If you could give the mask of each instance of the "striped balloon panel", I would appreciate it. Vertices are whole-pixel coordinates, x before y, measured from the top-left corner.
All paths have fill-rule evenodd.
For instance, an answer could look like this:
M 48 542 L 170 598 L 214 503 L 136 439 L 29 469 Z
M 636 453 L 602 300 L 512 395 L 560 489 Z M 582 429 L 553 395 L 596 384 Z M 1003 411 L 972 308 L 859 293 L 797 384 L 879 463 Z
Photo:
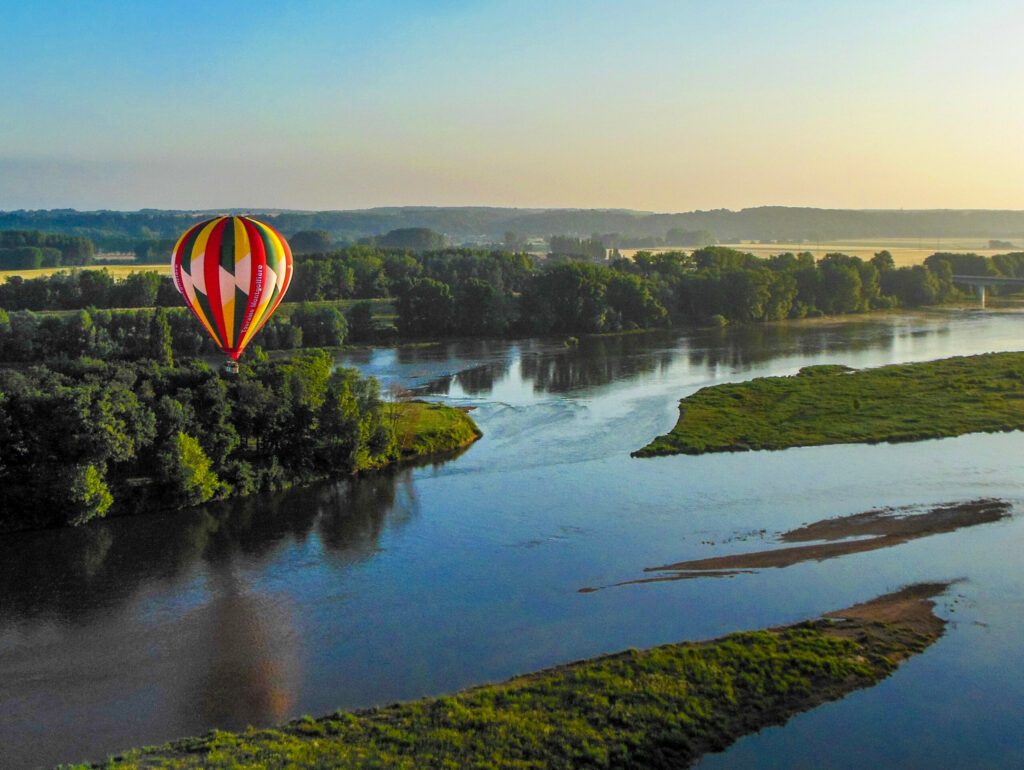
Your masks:
M 286 241 L 270 226 L 249 217 L 215 217 L 190 228 L 177 243 L 172 255 L 172 272 L 175 284 L 188 306 L 223 351 L 236 360 L 253 337 L 267 322 L 285 295 L 292 277 L 292 256 Z

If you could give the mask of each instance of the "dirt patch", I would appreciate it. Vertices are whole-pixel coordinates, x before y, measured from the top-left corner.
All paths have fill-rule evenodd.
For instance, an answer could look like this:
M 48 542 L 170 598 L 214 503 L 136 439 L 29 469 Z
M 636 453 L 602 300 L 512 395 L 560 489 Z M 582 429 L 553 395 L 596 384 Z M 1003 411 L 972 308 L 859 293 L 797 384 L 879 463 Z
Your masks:
M 936 638 L 941 635 L 946 622 L 933 613 L 935 602 L 931 599 L 947 589 L 952 583 L 925 583 L 908 586 L 903 589 L 845 609 L 826 613 L 824 617 L 855 622 L 859 625 L 867 622 L 903 626 L 930 638 Z
M 806 545 L 711 557 L 646 568 L 645 572 L 670 573 L 619 582 L 615 586 L 683 580 L 705 577 L 725 577 L 766 568 L 783 568 L 810 561 L 821 561 L 846 555 L 896 546 L 919 538 L 1001 520 L 1010 516 L 1011 503 L 995 499 L 980 499 L 966 502 L 943 504 L 922 513 L 914 513 L 914 508 L 882 509 L 815 522 L 781 534 L 777 539 L 781 542 L 827 541 Z M 600 590 L 592 587 L 579 590 L 584 593 Z
M 867 535 L 891 535 L 913 537 L 952 531 L 962 527 L 997 521 L 1008 515 L 1010 505 L 1004 501 L 993 499 L 980 499 L 973 501 L 945 504 L 933 508 L 925 513 L 913 513 L 914 508 L 885 508 L 847 516 L 823 520 L 784 533 L 777 538 L 783 542 L 832 541 Z

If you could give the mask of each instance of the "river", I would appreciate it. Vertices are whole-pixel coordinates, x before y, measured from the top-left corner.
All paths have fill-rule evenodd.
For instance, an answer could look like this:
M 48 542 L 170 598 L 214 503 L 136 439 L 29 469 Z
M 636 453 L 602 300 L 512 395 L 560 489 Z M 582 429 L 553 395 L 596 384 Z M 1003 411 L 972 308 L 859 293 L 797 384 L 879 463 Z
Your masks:
M 896 445 L 857 445 L 633 460 L 628 453 L 674 425 L 678 399 L 705 385 L 794 372 L 809 364 L 840 363 L 858 367 L 1023 347 L 1024 314 L 1009 312 L 939 312 L 586 339 L 576 349 L 541 341 L 478 341 L 353 353 L 341 361 L 428 397 L 471 406 L 485 437 L 454 460 L 196 509 L 104 521 L 84 528 L 6 535 L 0 539 L 0 768 L 20 768 L 102 757 L 122 749 L 221 728 L 231 729 L 439 693 L 606 652 L 788 623 L 863 600 L 913 581 L 960 579 L 937 608 L 951 622 L 943 639 L 883 683 L 740 741 L 724 754 L 707 757 L 701 767 L 1004 767 L 1024 764 L 1020 714 L 1024 713 L 1024 516 L 1024 434 L 1005 433 Z M 881 507 L 959 501 L 980 497 L 1003 497 L 1016 505 L 1013 518 L 891 548 L 734 577 L 624 586 L 583 594 L 579 589 L 643 577 L 643 567 L 772 546 L 771 535 L 804 523 Z

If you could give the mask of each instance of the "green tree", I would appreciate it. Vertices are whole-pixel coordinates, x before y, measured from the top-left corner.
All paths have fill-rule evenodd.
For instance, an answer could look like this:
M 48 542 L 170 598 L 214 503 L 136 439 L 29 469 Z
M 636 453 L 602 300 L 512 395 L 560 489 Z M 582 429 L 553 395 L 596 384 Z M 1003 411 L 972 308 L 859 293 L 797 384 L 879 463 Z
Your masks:
M 410 336 L 440 336 L 448 333 L 452 329 L 454 313 L 454 300 L 450 287 L 445 283 L 429 278 L 422 278 L 409 283 L 397 298 L 398 328 L 402 334 Z
M 441 234 L 428 228 L 416 227 L 396 229 L 376 238 L 376 244 L 382 248 L 393 249 L 401 249 L 419 252 L 442 249 L 447 245 L 447 239 Z
M 66 309 L 72 309 L 76 307 L 93 307 L 102 308 L 111 307 L 115 283 L 113 278 L 107 270 L 84 270 L 76 273 L 78 286 L 78 295 L 77 302 L 67 304 Z
M 455 328 L 458 333 L 470 336 L 480 335 L 487 336 L 499 336 L 506 333 L 510 324 L 510 301 L 489 282 L 476 278 L 472 278 L 462 283 L 454 306 Z
M 104 480 L 102 472 L 94 464 L 85 464 L 66 469 L 54 482 L 60 487 L 61 507 L 69 524 L 78 526 L 97 518 L 103 517 L 113 504 L 113 498 Z
M 798 292 L 796 277 L 790 272 L 772 273 L 769 289 L 769 297 L 764 310 L 763 318 L 767 321 L 775 321 L 787 319 L 792 314 Z
M 39 248 L 30 246 L 9 248 L 0 248 L 0 269 L 8 270 L 23 269 L 34 269 L 42 266 L 43 254 Z
M 332 241 L 330 233 L 324 230 L 303 230 L 296 233 L 289 238 L 288 242 L 293 254 L 299 254 L 322 253 L 329 251 L 332 245 Z
M 934 272 L 921 265 L 889 271 L 883 274 L 882 281 L 883 291 L 887 294 L 894 296 L 903 307 L 915 307 L 932 304 L 938 301 L 941 294 L 942 288 L 938 278 Z
M 537 333 L 599 332 L 607 329 L 609 320 L 606 296 L 606 279 L 613 271 L 591 264 L 576 262 L 568 262 L 555 265 L 536 275 L 524 291 L 521 301 L 523 323 L 528 329 Z
M 728 318 L 746 322 L 764 320 L 767 308 L 772 297 L 771 287 L 774 275 L 767 269 L 754 270 L 730 269 L 721 273 L 724 291 L 724 306 L 720 314 Z
M 112 304 L 118 307 L 133 308 L 146 308 L 156 306 L 160 286 L 166 281 L 166 277 L 152 271 L 132 273 L 109 287 L 110 300 Z
M 617 314 L 622 328 L 627 329 L 650 328 L 667 325 L 668 319 L 667 311 L 652 295 L 648 286 L 638 276 L 613 273 L 607 278 L 606 291 L 606 299 L 610 309 Z
M 149 357 L 161 365 L 170 366 L 174 364 L 171 332 L 166 309 L 158 308 L 152 315 L 149 326 L 148 335 Z
M 222 484 L 211 467 L 211 461 L 197 440 L 186 433 L 180 432 L 171 438 L 159 457 L 159 474 L 169 493 L 180 505 L 196 505 L 209 501 L 222 491 Z
M 880 274 L 888 270 L 892 270 L 896 269 L 895 261 L 891 253 L 887 250 L 883 250 L 876 253 L 869 262 L 878 270 Z
M 865 308 L 862 292 L 862 283 L 860 271 L 858 267 L 859 259 L 840 254 L 828 254 L 818 262 L 819 279 L 817 297 L 817 307 L 827 314 L 838 314 L 860 312 Z
M 291 324 L 301 329 L 303 343 L 308 346 L 325 347 L 332 347 L 344 344 L 348 329 L 345 317 L 339 309 L 333 306 L 315 306 L 303 302 L 292 314 L 290 318 Z
M 374 320 L 372 303 L 364 301 L 357 303 L 350 308 L 346 316 L 350 338 L 354 341 L 361 342 L 373 341 L 376 335 L 376 324 Z

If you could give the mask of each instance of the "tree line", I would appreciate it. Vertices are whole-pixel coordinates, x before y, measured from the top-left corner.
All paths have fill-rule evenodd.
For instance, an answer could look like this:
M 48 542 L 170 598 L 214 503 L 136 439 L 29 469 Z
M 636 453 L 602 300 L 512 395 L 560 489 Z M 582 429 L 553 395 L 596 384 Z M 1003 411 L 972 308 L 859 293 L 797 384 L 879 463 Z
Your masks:
M 765 258 L 725 247 L 710 246 L 691 252 L 638 253 L 633 259 L 617 258 L 601 264 L 569 258 L 542 261 L 523 253 L 454 248 L 418 253 L 359 244 L 324 253 L 296 256 L 293 282 L 285 303 L 390 298 L 395 304 L 397 333 L 407 337 L 470 336 L 603 332 L 709 322 L 753 322 L 861 312 L 880 308 L 915 307 L 947 301 L 961 295 L 950 279 L 953 274 L 968 273 L 1015 276 L 1024 275 L 1024 254 L 1014 253 L 989 257 L 936 253 L 919 266 L 896 268 L 890 253 L 883 251 L 868 261 L 835 252 L 817 260 L 809 253 L 787 253 Z M 113 307 L 178 307 L 181 301 L 168 277 L 140 272 L 118 282 L 102 271 L 85 270 L 32 279 L 12 278 L 0 286 L 0 309 L 60 310 Z M 303 322 L 267 326 L 260 343 L 268 347 L 301 347 L 294 327 L 301 326 L 306 345 L 334 345 L 346 340 L 373 341 L 376 333 L 372 310 L 366 305 L 350 309 L 347 319 L 322 309 L 315 318 L 299 315 Z M 176 349 L 189 350 L 186 344 L 175 342 Z
M 950 272 L 955 275 L 967 275 L 1018 278 L 1024 278 L 1024 252 L 1013 252 L 986 257 L 971 253 L 954 253 L 938 252 L 926 258 L 925 265 L 937 272 L 944 270 L 943 265 L 947 265 Z
M 0 482 L 4 490 L 0 516 L 0 531 L 83 523 L 112 511 L 129 512 L 139 507 L 193 505 L 221 497 L 277 489 L 330 474 L 380 466 L 399 456 L 391 419 L 380 399 L 377 382 L 350 369 L 335 369 L 331 355 L 319 350 L 272 362 L 263 356 L 250 357 L 236 377 L 224 377 L 198 359 L 177 367 L 154 359 L 110 362 L 85 357 L 21 370 L 0 367 Z
M 93 243 L 86 237 L 36 231 L 16 230 L 0 231 L 0 270 L 34 269 L 44 267 L 77 266 L 89 264 L 93 261 L 95 252 Z
M 126 310 L 82 310 L 65 313 L 36 314 L 31 311 L 0 312 L 0 361 L 12 363 L 37 363 L 60 359 L 70 360 L 82 357 L 133 360 L 151 358 L 168 364 L 181 357 L 220 355 L 220 350 L 194 317 L 184 308 L 146 308 Z M 267 350 L 287 350 L 340 346 L 351 339 L 346 315 L 336 306 L 302 303 L 274 316 L 256 337 L 258 347 Z M 350 308 L 355 335 L 365 335 L 363 341 L 372 337 L 372 308 Z
M 391 296 L 395 302 L 398 332 L 404 336 L 539 334 L 604 332 L 710 322 L 753 322 L 861 312 L 879 308 L 914 307 L 947 301 L 960 295 L 951 280 L 952 265 L 939 257 L 924 265 L 896 269 L 892 256 L 884 250 L 868 261 L 842 254 L 829 254 L 817 261 L 810 253 L 778 255 L 767 259 L 729 248 L 711 246 L 691 252 L 639 253 L 632 259 L 618 258 L 604 264 L 570 259 L 539 261 L 525 254 L 454 249 L 421 254 L 381 252 L 361 247 L 305 257 L 297 264 L 295 286 L 300 299 Z M 1006 270 L 1013 260 L 1009 254 L 1004 258 L 987 258 L 996 270 Z
M 0 212 L 0 229 L 32 229 L 67 232 L 89 237 L 104 250 L 129 251 L 140 240 L 174 239 L 194 223 L 223 213 L 247 213 L 265 219 L 281 233 L 326 230 L 336 242 L 353 242 L 399 229 L 429 228 L 458 241 L 500 238 L 508 230 L 527 238 L 544 238 L 554 234 L 620 233 L 626 243 L 645 238 L 665 238 L 669 230 L 714 233 L 722 243 L 741 239 L 807 242 L 857 238 L 921 238 L 933 243 L 936 237 L 951 238 L 1007 239 L 1018 242 L 1024 233 L 1024 212 L 984 210 L 874 211 L 765 206 L 735 211 L 724 209 L 670 213 L 657 213 L 623 210 L 549 209 L 545 210 L 484 207 L 396 207 L 349 211 L 191 211 L 145 210 L 135 212 L 54 210 Z

